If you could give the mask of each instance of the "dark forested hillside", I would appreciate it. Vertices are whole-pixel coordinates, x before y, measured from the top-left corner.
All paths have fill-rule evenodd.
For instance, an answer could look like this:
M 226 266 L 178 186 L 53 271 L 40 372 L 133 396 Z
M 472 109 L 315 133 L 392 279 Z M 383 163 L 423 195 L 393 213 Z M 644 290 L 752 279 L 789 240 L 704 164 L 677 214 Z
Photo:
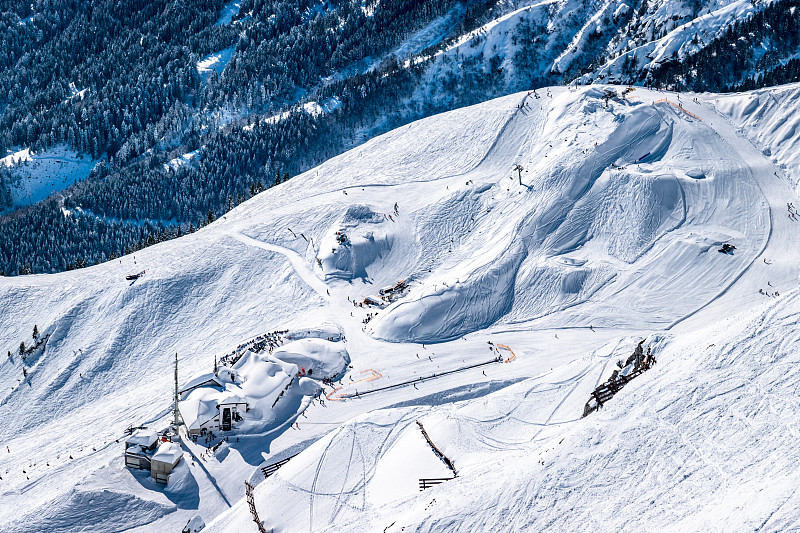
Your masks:
M 602 1 L 529 6 L 525 0 L 244 0 L 238 5 L 220 0 L 46 0 L 30 4 L 0 0 L 0 103 L 0 158 L 8 151 L 66 146 L 99 162 L 87 177 L 37 204 L 13 212 L 11 186 L 23 179 L 16 169 L 0 165 L 0 223 L 0 272 L 7 275 L 58 271 L 93 264 L 200 227 L 251 196 L 391 128 L 428 115 L 521 90 L 572 81 L 649 38 L 661 38 L 669 29 L 703 14 L 704 1 L 684 0 L 671 3 L 672 17 L 660 20 L 661 3 L 634 0 L 616 8 Z M 754 15 L 733 22 L 704 48 L 646 69 L 626 60 L 624 82 L 701 90 L 749 88 L 798 79 L 798 0 L 781 0 L 755 9 Z M 519 18 L 497 30 L 490 47 L 482 30 L 453 52 L 448 46 L 481 25 L 521 7 Z M 226 50 L 226 63 L 201 73 L 197 63 Z M 325 110 L 309 112 L 304 103 L 325 104 Z M 397 57 L 393 52 L 410 39 L 413 44 Z
M 90 177 L 44 203 L 0 218 L 0 271 L 6 274 L 56 271 L 106 260 L 110 256 L 202 224 L 285 176 L 293 175 L 346 149 L 356 127 L 370 123 L 398 98 L 418 69 L 381 69 L 368 76 L 336 74 L 364 58 L 378 58 L 414 30 L 442 14 L 454 4 L 453 0 L 429 1 L 391 0 L 363 7 L 361 2 L 246 1 L 230 23 L 216 24 L 223 4 L 221 0 L 174 1 L 98 0 L 82 3 L 58 0 L 23 9 L 6 2 L 0 20 L 0 39 L 9 53 L 0 58 L 0 148 L 28 147 L 36 151 L 61 143 L 103 160 Z M 299 97 L 321 87 L 326 78 L 325 94 L 336 95 L 342 105 L 336 113 L 314 116 L 291 107 Z M 236 51 L 223 75 L 202 80 L 195 66 L 199 59 L 233 45 Z M 163 164 L 172 157 L 200 148 L 199 164 L 171 169 Z M 6 183 L 12 179 L 4 168 L 0 178 L 0 207 L 8 204 Z M 291 112 L 280 121 L 258 120 L 288 106 Z M 238 118 L 226 124 L 213 117 L 220 111 Z M 57 218 L 61 205 L 73 214 L 62 220 Z
M 756 89 L 760 87 L 777 85 L 800 80 L 800 61 L 796 58 L 800 45 L 800 0 L 780 0 L 768 5 L 744 20 L 737 20 L 707 46 L 681 61 L 668 61 L 653 71 L 635 76 L 636 81 L 644 80 L 652 84 L 673 89 L 721 92 Z

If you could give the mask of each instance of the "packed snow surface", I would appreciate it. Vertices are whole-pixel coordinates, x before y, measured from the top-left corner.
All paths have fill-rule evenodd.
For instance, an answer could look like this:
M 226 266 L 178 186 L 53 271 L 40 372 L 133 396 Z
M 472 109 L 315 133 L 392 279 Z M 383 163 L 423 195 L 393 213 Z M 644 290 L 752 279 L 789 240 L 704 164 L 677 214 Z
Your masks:
M 64 145 L 58 145 L 37 153 L 25 149 L 12 153 L 0 159 L 0 164 L 12 171 L 11 193 L 13 204 L 12 209 L 34 204 L 46 198 L 55 192 L 65 189 L 77 181 L 87 178 L 98 161 L 86 155 L 79 154 Z
M 798 523 L 796 423 L 798 279 L 799 268 L 795 181 L 791 176 L 793 132 L 777 142 L 751 115 L 761 104 L 778 125 L 780 106 L 793 105 L 794 87 L 743 95 L 677 95 L 638 89 L 621 97 L 621 87 L 594 86 L 521 93 L 433 117 L 396 129 L 259 195 L 198 232 L 92 268 L 58 274 L 0 278 L 0 333 L 10 352 L 0 368 L 0 500 L 2 530 L 179 530 L 192 520 L 212 531 L 258 531 L 243 496 L 245 479 L 255 485 L 254 500 L 261 522 L 277 531 L 579 530 L 583 529 L 788 530 Z M 212 372 L 215 358 L 267 331 L 293 332 L 272 354 L 249 352 L 217 377 L 221 384 L 196 393 L 198 413 L 236 395 L 263 410 L 225 440 L 183 441 L 184 456 L 164 488 L 144 473 L 124 469 L 121 453 L 128 426 L 164 427 L 171 418 L 174 356 L 178 352 L 181 387 Z M 659 361 L 588 418 L 581 417 L 590 394 L 643 339 Z M 319 381 L 305 377 L 285 412 L 269 406 L 299 365 L 333 378 L 316 400 Z M 451 460 L 458 477 L 420 493 L 419 479 L 454 477 L 450 467 L 434 453 L 418 422 L 436 448 Z M 47 342 L 20 355 L 20 341 L 29 345 L 34 324 Z M 259 467 L 292 458 L 267 479 Z M 144 270 L 147 274 L 130 282 L 124 276 Z
M 796 190 L 800 183 L 800 88 L 796 83 L 785 86 L 737 94 L 719 95 L 713 102 L 716 109 L 739 128 L 739 133 L 748 138 L 788 176 Z

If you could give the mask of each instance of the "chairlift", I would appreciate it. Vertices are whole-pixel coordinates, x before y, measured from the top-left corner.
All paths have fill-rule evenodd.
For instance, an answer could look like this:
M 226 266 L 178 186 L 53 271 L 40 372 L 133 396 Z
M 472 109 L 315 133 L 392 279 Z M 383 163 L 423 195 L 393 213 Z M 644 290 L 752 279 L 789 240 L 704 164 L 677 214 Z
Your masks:
M 131 281 L 136 280 L 145 274 L 144 270 L 140 272 L 139 273 L 127 275 L 125 278 L 126 280 Z

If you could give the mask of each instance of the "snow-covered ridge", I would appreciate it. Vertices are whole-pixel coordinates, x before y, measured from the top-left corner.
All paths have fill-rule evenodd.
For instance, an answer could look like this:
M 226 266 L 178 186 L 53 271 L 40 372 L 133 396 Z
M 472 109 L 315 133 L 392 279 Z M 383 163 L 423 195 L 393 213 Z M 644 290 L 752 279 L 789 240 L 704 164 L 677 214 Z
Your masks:
M 729 95 L 720 95 L 714 102 L 715 108 L 735 125 L 741 129 L 741 133 L 748 138 L 766 155 L 779 165 L 794 188 L 800 187 L 800 84 L 790 84 L 785 86 Z
M 447 94 L 436 94 L 436 80 L 458 79 L 462 76 L 481 75 L 488 76 L 496 87 L 520 87 L 527 83 L 539 84 L 545 79 L 555 83 L 577 82 L 585 84 L 595 82 L 620 83 L 631 78 L 644 79 L 646 72 L 669 60 L 681 60 L 709 44 L 732 24 L 767 6 L 770 2 L 751 2 L 747 0 L 723 0 L 707 2 L 673 1 L 661 0 L 644 4 L 621 0 L 596 0 L 590 2 L 544 0 L 517 4 L 521 6 L 463 35 L 453 37 L 445 48 L 434 55 L 433 62 L 418 93 L 419 99 L 430 93 L 439 98 L 448 99 Z M 407 60 L 406 64 L 416 63 L 428 58 L 418 56 Z
M 580 79 L 585 83 L 595 80 L 612 81 L 620 79 L 623 64 L 627 61 L 633 61 L 637 69 L 649 70 L 670 59 L 682 59 L 707 45 L 730 25 L 737 21 L 741 21 L 758 9 L 762 9 L 766 3 L 758 3 L 747 0 L 737 0 L 725 5 L 725 1 L 716 9 L 675 27 L 661 38 L 651 40 L 619 55 L 596 71 Z M 661 25 L 668 23 L 668 14 L 657 12 L 656 15 L 660 14 Z

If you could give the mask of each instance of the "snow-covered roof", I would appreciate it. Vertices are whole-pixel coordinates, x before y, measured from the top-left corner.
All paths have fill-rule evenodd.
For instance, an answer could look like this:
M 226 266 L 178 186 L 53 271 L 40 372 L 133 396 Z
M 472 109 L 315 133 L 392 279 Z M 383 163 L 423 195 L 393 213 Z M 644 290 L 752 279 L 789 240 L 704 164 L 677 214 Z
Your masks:
M 158 436 L 155 430 L 149 429 L 138 429 L 125 440 L 125 442 L 130 445 L 138 445 L 146 448 L 149 447 L 158 440 Z
M 177 443 L 171 442 L 163 442 L 153 456 L 151 461 L 158 461 L 175 465 L 179 461 L 182 456 L 182 449 Z
M 188 393 L 186 397 L 179 402 L 179 408 L 182 416 L 189 429 L 199 429 L 206 423 L 218 414 L 217 403 L 216 398 L 220 395 L 220 391 L 214 388 L 208 387 L 198 387 Z
M 144 450 L 143 450 L 141 446 L 134 444 L 132 445 L 131 445 L 126 449 L 126 453 L 130 453 L 134 454 L 143 453 Z
M 237 395 L 233 394 L 227 394 L 223 398 L 219 400 L 218 405 L 228 404 L 247 404 L 246 400 Z
M 222 382 L 212 373 L 208 373 L 196 377 L 192 379 L 182 387 L 179 393 L 182 395 L 200 386 L 210 386 L 223 387 Z

